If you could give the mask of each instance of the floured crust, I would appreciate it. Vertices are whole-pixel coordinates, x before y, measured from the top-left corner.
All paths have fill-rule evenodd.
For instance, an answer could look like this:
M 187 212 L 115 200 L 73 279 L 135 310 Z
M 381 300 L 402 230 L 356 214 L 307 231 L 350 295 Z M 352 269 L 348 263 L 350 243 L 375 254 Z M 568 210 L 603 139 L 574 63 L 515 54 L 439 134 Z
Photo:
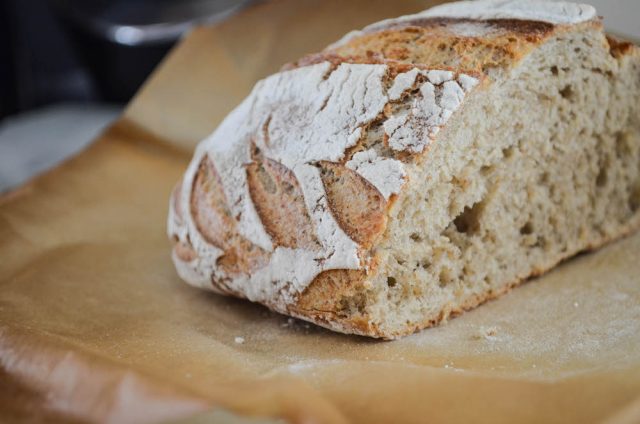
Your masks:
M 572 24 L 577 24 L 597 18 L 595 7 L 589 5 L 562 1 L 544 2 L 537 0 L 467 0 L 447 3 L 439 5 L 413 15 L 409 15 L 390 19 L 370 25 L 364 29 L 373 29 L 386 26 L 390 24 L 403 22 L 423 18 L 464 18 L 481 20 L 508 19 L 544 22 L 555 25 Z
M 555 33 L 568 30 L 573 24 L 601 26 L 600 20 L 588 10 L 578 18 L 534 20 L 505 15 L 473 14 L 467 17 L 448 11 L 384 21 L 352 34 L 318 54 L 311 55 L 285 67 L 283 71 L 259 83 L 249 97 L 223 123 L 217 131 L 199 146 L 191 165 L 172 198 L 168 232 L 175 242 L 173 259 L 181 277 L 193 285 L 260 302 L 277 311 L 305 319 L 341 332 L 391 338 L 431 325 L 500 294 L 490 293 L 467 301 L 464 306 L 453 307 L 400 334 L 391 335 L 379 329 L 364 308 L 378 260 L 375 242 L 386 230 L 389 210 L 407 182 L 405 167 L 421 159 L 451 117 L 463 107 L 466 96 L 491 86 L 492 73 L 509 70 Z M 610 39 L 612 54 L 627 54 L 630 47 Z
M 462 104 L 465 96 L 479 84 L 479 75 L 460 74 L 452 71 L 429 70 L 392 63 L 360 64 L 322 62 L 282 72 L 259 83 L 254 91 L 211 137 L 200 145 L 181 185 L 175 193 L 168 231 L 177 241 L 176 264 L 182 277 L 200 288 L 212 283 L 221 292 L 238 295 L 267 304 L 279 311 L 286 311 L 317 276 L 327 271 L 339 269 L 370 271 L 377 258 L 371 250 L 376 240 L 386 230 L 388 210 L 407 181 L 405 166 L 413 154 L 423 151 Z M 381 134 L 376 146 L 373 140 L 373 126 Z

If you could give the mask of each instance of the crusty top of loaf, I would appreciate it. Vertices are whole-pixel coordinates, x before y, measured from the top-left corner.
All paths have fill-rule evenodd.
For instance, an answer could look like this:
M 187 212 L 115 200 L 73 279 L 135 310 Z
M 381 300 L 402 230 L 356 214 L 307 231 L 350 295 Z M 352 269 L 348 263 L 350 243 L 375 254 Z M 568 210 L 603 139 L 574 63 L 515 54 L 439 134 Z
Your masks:
M 575 24 L 595 19 L 597 15 L 595 8 L 589 5 L 558 1 L 552 2 L 537 0 L 471 0 L 443 4 L 418 13 L 385 20 L 372 24 L 359 31 L 352 31 L 331 47 L 336 47 L 360 35 L 403 25 L 408 25 L 413 22 L 437 18 L 446 18 L 481 21 L 502 20 L 511 20 L 545 22 L 551 24 Z M 479 28 L 472 29 L 462 26 L 457 28 L 461 32 L 468 35 L 483 36 L 483 31 Z
M 541 0 L 477 0 L 443 4 L 419 13 L 386 20 L 372 24 L 361 30 L 352 31 L 328 47 L 321 53 L 306 56 L 288 67 L 302 66 L 325 60 L 348 61 L 359 63 L 370 63 L 378 61 L 392 61 L 415 64 L 437 69 L 454 69 L 460 72 L 475 73 L 487 73 L 494 69 L 511 67 L 552 34 L 556 29 L 586 22 L 601 24 L 593 6 L 563 2 L 553 2 Z
M 462 106 L 465 98 L 484 78 L 485 65 L 500 66 L 516 61 L 517 55 L 509 56 L 509 62 L 494 63 L 485 58 L 464 61 L 469 51 L 482 50 L 482 39 L 516 39 L 510 50 L 526 51 L 549 35 L 555 24 L 576 23 L 597 16 L 589 6 L 544 2 L 483 0 L 471 5 L 451 4 L 415 15 L 381 22 L 352 35 L 318 55 L 308 56 L 288 69 L 258 82 L 250 95 L 223 122 L 215 132 L 200 144 L 171 204 L 168 233 L 178 241 L 173 255 L 180 275 L 190 283 L 266 303 L 277 310 L 286 311 L 318 277 L 331 270 L 367 270 L 376 265 L 369 249 L 385 230 L 388 209 L 406 182 L 405 163 L 422 154 L 454 113 Z M 434 39 L 463 40 L 464 54 L 457 53 L 457 63 L 433 60 L 423 61 L 414 53 L 425 49 L 396 54 L 400 46 L 405 46 L 406 29 L 419 30 L 433 50 Z M 373 126 L 383 133 L 384 147 L 368 146 L 366 136 Z M 542 19 L 546 21 L 517 21 L 513 19 Z

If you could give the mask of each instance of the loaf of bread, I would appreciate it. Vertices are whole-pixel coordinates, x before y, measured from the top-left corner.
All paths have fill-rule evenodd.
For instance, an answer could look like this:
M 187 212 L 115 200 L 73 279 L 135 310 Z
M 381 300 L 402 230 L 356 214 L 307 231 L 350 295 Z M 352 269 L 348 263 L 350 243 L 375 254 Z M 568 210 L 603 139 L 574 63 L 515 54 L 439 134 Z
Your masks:
M 391 339 L 429 327 L 506 292 L 526 278 L 543 273 L 565 259 L 629 233 L 640 225 L 640 48 L 606 35 L 600 18 L 590 5 L 526 0 L 481 0 L 445 4 L 414 15 L 383 21 L 350 33 L 318 54 L 312 54 L 257 83 L 252 92 L 197 149 L 192 161 L 172 197 L 167 231 L 174 242 L 173 259 L 180 277 L 192 285 L 264 304 L 271 309 L 341 332 Z

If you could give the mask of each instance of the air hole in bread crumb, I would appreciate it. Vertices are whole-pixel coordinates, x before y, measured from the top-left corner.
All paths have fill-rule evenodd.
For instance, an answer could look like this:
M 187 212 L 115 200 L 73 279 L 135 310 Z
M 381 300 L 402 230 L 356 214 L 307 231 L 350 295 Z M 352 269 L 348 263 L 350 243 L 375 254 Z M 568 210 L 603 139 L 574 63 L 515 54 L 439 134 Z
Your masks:
M 472 274 L 470 273 L 468 268 L 465 264 L 462 269 L 462 275 L 465 277 L 467 277 Z
M 596 178 L 596 184 L 598 187 L 602 187 L 606 186 L 608 179 L 607 169 L 606 166 L 601 166 L 598 174 Z
M 545 237 L 539 236 L 533 246 L 538 248 L 545 249 L 547 246 L 547 241 Z
M 552 75 L 557 76 L 559 72 L 558 67 L 556 66 L 552 66 L 550 69 L 550 70 L 552 74 Z
M 478 202 L 471 207 L 465 207 L 461 214 L 454 219 L 453 223 L 459 233 L 466 234 L 472 234 L 478 231 L 480 224 L 480 215 L 483 208 L 482 202 Z
M 392 288 L 396 286 L 397 285 L 397 281 L 395 277 L 391 276 L 389 277 L 387 277 L 387 283 L 388 287 Z
M 548 172 L 544 172 L 539 176 L 538 181 L 538 183 L 541 185 L 547 185 L 549 182 L 549 174 Z
M 640 178 L 632 185 L 628 201 L 628 205 L 631 212 L 634 213 L 640 208 Z
M 494 168 L 493 166 L 482 166 L 480 170 L 481 175 L 486 176 L 492 172 Z
M 526 222 L 520 229 L 520 234 L 523 235 L 528 235 L 533 233 L 533 226 L 531 222 Z
M 420 242 L 422 241 L 422 237 L 417 233 L 413 233 L 410 235 L 410 239 L 415 242 Z
M 558 92 L 563 98 L 569 100 L 570 102 L 573 98 L 574 94 L 574 92 L 572 88 L 571 85 L 568 85 L 566 86 Z
M 616 144 L 615 148 L 617 157 L 621 159 L 625 158 L 631 154 L 631 148 L 629 138 L 626 133 L 618 132 L 615 134 L 616 140 Z
M 502 153 L 504 158 L 510 158 L 512 155 L 513 157 L 514 149 L 513 145 L 502 150 Z
M 443 267 L 439 274 L 439 284 L 442 289 L 444 287 L 448 284 L 453 280 L 453 276 L 451 271 L 449 268 Z

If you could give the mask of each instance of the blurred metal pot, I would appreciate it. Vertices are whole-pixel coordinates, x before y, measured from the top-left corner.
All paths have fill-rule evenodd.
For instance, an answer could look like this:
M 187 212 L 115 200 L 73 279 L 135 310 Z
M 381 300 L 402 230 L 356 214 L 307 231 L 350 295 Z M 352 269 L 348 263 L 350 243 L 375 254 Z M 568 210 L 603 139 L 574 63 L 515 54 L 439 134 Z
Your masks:
M 213 24 L 227 18 L 249 4 L 253 0 L 53 0 L 54 8 L 63 21 L 81 58 L 89 68 L 94 77 L 102 98 L 107 101 L 127 101 L 135 92 L 168 51 L 183 34 L 195 25 L 202 24 Z

